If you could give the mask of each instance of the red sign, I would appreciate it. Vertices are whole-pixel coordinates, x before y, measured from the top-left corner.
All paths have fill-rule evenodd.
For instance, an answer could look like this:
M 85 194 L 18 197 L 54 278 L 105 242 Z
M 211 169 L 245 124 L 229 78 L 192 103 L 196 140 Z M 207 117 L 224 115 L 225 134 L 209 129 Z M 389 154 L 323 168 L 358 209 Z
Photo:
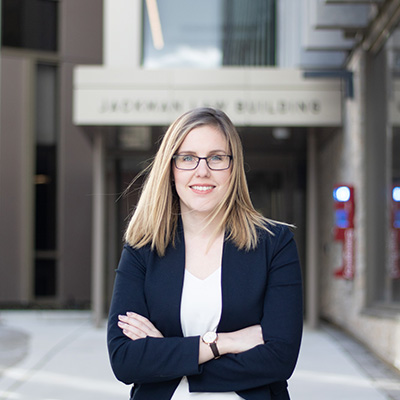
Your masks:
M 355 212 L 354 193 L 354 187 L 347 185 L 336 185 L 333 192 L 334 203 L 335 223 L 333 233 L 334 231 L 334 239 L 343 243 L 342 252 L 342 265 L 339 269 L 335 271 L 335 277 L 347 279 L 353 279 L 355 271 L 355 252 L 354 248 L 355 244 L 354 217 Z
M 342 252 L 342 265 L 339 269 L 335 271 L 335 277 L 346 279 L 353 279 L 354 277 L 355 266 L 354 263 L 355 259 L 354 254 L 354 245 L 355 241 L 354 234 L 354 230 L 355 229 L 351 228 L 344 231 L 344 236 Z

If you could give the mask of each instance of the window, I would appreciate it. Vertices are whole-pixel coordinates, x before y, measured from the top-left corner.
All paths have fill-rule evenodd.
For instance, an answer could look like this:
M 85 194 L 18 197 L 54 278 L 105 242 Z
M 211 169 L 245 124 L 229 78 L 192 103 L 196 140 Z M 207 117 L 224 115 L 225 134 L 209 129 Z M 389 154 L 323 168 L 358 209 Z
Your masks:
M 49 51 L 53 52 L 57 51 L 58 3 L 56 0 L 2 0 L 2 45 L 5 46 L 29 49 Z
M 36 70 L 36 108 L 35 112 L 36 120 L 36 160 L 35 183 L 35 270 L 34 293 L 36 297 L 56 296 L 57 248 L 57 210 L 56 206 L 57 198 L 57 84 L 57 67 L 50 64 L 38 64 Z
M 400 40 L 400 33 L 395 31 L 389 39 L 383 49 L 376 55 L 368 55 L 367 69 L 369 78 L 367 84 L 367 161 L 366 165 L 367 209 L 367 260 L 370 273 L 369 278 L 369 285 L 372 303 L 387 308 L 399 308 L 400 304 L 400 191 L 395 189 L 400 186 L 400 56 L 399 50 Z
M 260 66 L 275 65 L 275 0 L 254 0 L 250 1 L 236 0 L 172 0 L 166 1 L 147 0 L 144 6 L 144 21 L 143 66 L 149 68 L 189 67 L 198 68 L 214 68 L 224 66 Z
M 387 278 L 385 286 L 385 297 L 388 302 L 400 306 L 400 53 L 399 49 L 400 41 L 400 28 L 396 29 L 387 44 L 388 75 L 389 79 L 388 86 L 389 122 L 387 131 L 388 135 L 388 166 L 387 164 L 389 186 L 388 190 L 389 210 L 389 226 L 387 252 Z

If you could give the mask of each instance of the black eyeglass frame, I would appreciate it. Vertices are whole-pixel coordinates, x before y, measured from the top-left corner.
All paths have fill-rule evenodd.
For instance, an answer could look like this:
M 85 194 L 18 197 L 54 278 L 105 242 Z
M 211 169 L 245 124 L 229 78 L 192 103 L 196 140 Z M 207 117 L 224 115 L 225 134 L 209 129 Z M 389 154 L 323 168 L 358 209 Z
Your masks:
M 209 159 L 216 156 L 214 155 L 206 157 L 190 156 L 198 160 L 194 168 L 179 168 L 177 165 L 176 160 L 178 157 L 185 156 L 185 154 L 177 154 L 172 157 L 175 167 L 180 170 L 187 171 L 195 170 L 199 165 L 201 160 L 204 159 L 206 162 L 208 168 L 213 171 L 221 171 L 229 169 L 231 165 L 233 159 L 233 155 L 220 155 L 218 156 L 228 157 L 229 161 L 227 168 L 217 169 L 210 167 L 208 159 Z

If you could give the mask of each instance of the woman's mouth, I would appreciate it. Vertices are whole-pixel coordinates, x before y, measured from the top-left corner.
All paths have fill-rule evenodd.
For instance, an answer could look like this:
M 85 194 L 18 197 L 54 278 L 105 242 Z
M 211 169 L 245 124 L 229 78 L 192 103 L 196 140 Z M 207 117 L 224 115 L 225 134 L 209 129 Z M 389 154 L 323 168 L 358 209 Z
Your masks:
M 189 187 L 195 191 L 204 193 L 210 191 L 215 187 L 213 186 L 206 186 L 194 185 Z

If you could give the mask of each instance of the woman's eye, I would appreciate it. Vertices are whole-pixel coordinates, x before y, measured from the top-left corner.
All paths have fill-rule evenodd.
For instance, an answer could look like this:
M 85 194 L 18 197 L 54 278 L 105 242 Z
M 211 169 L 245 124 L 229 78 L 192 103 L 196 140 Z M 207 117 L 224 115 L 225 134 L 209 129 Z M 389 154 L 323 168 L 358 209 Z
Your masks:
M 184 155 L 186 156 L 182 156 L 182 161 L 185 162 L 192 162 L 194 161 L 194 157 L 190 155 Z
M 222 155 L 216 155 L 212 156 L 208 159 L 212 162 L 218 162 L 222 161 L 223 157 Z

